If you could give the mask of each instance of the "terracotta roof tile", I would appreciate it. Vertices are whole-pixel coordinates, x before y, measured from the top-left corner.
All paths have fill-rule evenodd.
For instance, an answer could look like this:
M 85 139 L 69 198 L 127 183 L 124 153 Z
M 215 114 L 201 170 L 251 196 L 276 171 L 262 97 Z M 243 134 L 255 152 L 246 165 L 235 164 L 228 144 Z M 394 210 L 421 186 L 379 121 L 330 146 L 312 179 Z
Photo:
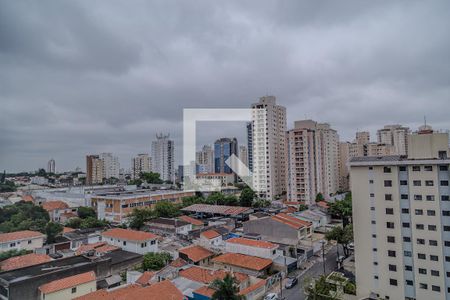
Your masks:
M 0 263 L 0 269 L 3 271 L 8 271 L 10 270 L 22 268 L 43 263 L 48 262 L 52 260 L 48 255 L 42 254 L 38 254 L 30 253 L 32 254 L 28 254 L 20 256 L 12 257 L 1 262 Z
M 96 242 L 98 243 L 88 244 L 84 244 L 79 247 L 76 251 L 76 255 L 81 255 L 86 253 L 94 249 L 96 253 L 107 253 L 121 248 L 114 246 L 110 245 L 105 242 Z
M 232 238 L 225 241 L 228 243 L 239 244 L 253 247 L 271 249 L 276 248 L 279 246 L 270 242 L 265 241 L 248 239 L 244 238 Z
M 50 211 L 52 211 L 58 209 L 65 209 L 69 208 L 69 205 L 66 203 L 62 201 L 58 200 L 53 200 L 55 201 L 47 201 L 42 204 L 42 206 L 45 210 Z
M 73 287 L 86 283 L 93 281 L 96 281 L 96 276 L 94 271 L 88 272 L 68 277 L 50 282 L 40 286 L 39 289 L 42 293 L 46 294 Z
M 186 261 L 181 258 L 178 258 L 176 259 L 170 263 L 170 266 L 177 268 L 180 268 L 188 264 Z
M 202 226 L 203 224 L 203 222 L 197 219 L 187 216 L 183 215 L 185 216 L 181 216 L 178 218 L 186 222 L 196 226 Z
M 297 218 L 290 216 L 284 213 L 280 213 L 276 215 L 271 217 L 274 220 L 285 224 L 296 229 L 301 229 L 299 228 L 307 227 L 311 226 L 311 223 L 306 221 L 301 220 Z
M 148 232 L 132 230 L 119 228 L 115 228 L 106 231 L 102 233 L 103 236 L 121 239 L 125 240 L 138 241 L 145 241 L 155 239 L 159 238 L 158 237 L 158 236 L 154 234 Z
M 323 208 L 329 208 L 329 206 L 327 202 L 325 201 L 321 201 L 317 202 L 317 205 Z
M 213 259 L 213 262 L 217 262 L 243 268 L 248 269 L 260 271 L 268 267 L 272 264 L 272 260 L 236 253 L 225 253 Z
M 222 279 L 226 276 L 227 272 L 223 270 L 213 270 L 200 267 L 196 266 L 192 266 L 192 267 L 179 271 L 179 276 L 198 282 L 206 284 L 210 284 L 212 282 L 216 279 Z M 237 282 L 242 282 L 248 279 L 248 275 L 234 271 L 233 276 L 239 281 Z
M 217 291 L 216 290 L 206 286 L 203 286 L 193 291 L 194 293 L 205 296 L 209 298 L 212 298 L 213 294 Z
M 211 257 L 215 254 L 209 250 L 197 245 L 192 245 L 194 246 L 189 246 L 178 250 L 179 252 L 184 254 L 191 260 L 195 263 L 209 257 Z
M 33 198 L 31 195 L 24 195 L 21 197 L 23 201 L 28 202 L 33 202 L 34 199 Z
M 261 280 L 256 283 L 239 292 L 239 295 L 246 295 L 252 292 L 265 285 L 266 284 L 266 280 Z
M 132 294 L 135 290 L 142 289 L 142 286 L 138 285 L 128 285 L 123 287 L 108 291 L 104 289 L 98 290 L 94 292 L 78 297 L 72 300 L 121 300 L 126 299 L 127 295 Z M 136 300 L 138 299 L 133 299 Z
M 64 227 L 63 229 L 63 233 L 68 233 L 76 231 L 77 230 L 69 227 Z
M 137 284 L 144 285 L 148 285 L 150 281 L 156 273 L 154 272 L 149 271 L 145 271 L 136 281 Z
M 23 231 L 19 231 L 7 233 L 4 233 L 0 234 L 0 242 L 6 242 L 18 240 L 28 239 L 41 237 L 45 237 L 42 233 L 35 231 L 25 230 Z
M 212 239 L 220 236 L 220 235 L 217 231 L 213 230 L 208 230 L 203 232 L 202 231 L 201 235 L 208 239 Z

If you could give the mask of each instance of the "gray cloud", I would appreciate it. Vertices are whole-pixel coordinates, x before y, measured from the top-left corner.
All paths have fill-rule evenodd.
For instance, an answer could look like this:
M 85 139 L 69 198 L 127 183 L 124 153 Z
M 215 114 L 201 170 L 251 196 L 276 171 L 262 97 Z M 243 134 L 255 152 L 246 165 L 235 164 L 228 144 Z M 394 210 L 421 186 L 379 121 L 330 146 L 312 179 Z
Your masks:
M 450 129 L 447 109 L 450 95 L 450 40 L 448 36 L 450 4 L 446 1 L 371 1 L 323 1 L 319 3 L 308 1 L 140 1 L 78 1 L 74 2 L 48 1 L 0 1 L 0 168 L 10 170 L 31 170 L 44 166 L 50 157 L 54 157 L 60 170 L 84 165 L 84 154 L 108 151 L 117 153 L 126 167 L 133 154 L 150 151 L 150 144 L 156 132 L 171 132 L 181 157 L 182 108 L 247 107 L 261 95 L 274 94 L 288 110 L 288 127 L 296 120 L 306 117 L 328 122 L 337 129 L 343 139 L 352 139 L 356 129 L 373 131 L 387 123 L 401 123 L 415 128 L 422 122 L 424 114 L 436 128 Z M 246 130 L 239 131 L 237 126 L 210 126 L 199 133 L 199 142 L 210 143 L 218 136 L 238 136 L 242 145 Z

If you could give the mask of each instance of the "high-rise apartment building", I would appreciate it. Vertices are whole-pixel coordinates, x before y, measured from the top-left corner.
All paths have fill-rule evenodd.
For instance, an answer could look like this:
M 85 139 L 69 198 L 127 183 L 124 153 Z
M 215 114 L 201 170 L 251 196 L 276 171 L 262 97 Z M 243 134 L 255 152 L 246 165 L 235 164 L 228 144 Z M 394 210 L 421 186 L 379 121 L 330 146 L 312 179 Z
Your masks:
M 175 181 L 174 162 L 174 141 L 169 139 L 169 135 L 157 134 L 156 136 L 156 140 L 152 142 L 152 171 L 160 174 L 160 178 L 165 181 Z
M 103 182 L 103 161 L 100 157 L 99 155 L 87 155 L 86 158 L 86 185 L 92 185 L 99 184 Z
M 55 168 L 55 161 L 53 158 L 49 160 L 47 166 L 47 173 L 55 173 L 56 169 Z
M 209 145 L 204 145 L 201 150 L 196 152 L 196 164 L 198 169 L 198 173 L 213 173 L 214 171 L 214 153 L 212 147 Z
M 248 150 L 246 146 L 241 145 L 240 147 L 239 145 L 239 152 L 238 156 L 242 163 L 248 167 Z
M 350 147 L 351 143 L 347 142 L 340 142 L 339 145 L 339 190 L 342 191 L 348 191 L 349 189 L 350 176 L 349 171 L 350 170 L 349 165 L 349 159 Z
M 238 155 L 238 146 L 236 138 L 221 138 L 216 140 L 214 144 L 214 173 L 232 173 L 231 168 L 226 164 L 226 160 L 233 155 Z
M 386 125 L 383 129 L 379 129 L 377 132 L 378 143 L 392 146 L 392 152 L 397 155 L 407 155 L 408 151 L 408 136 L 410 132 L 409 128 L 398 125 Z
M 248 167 L 251 172 L 253 172 L 253 127 L 252 122 L 247 122 L 246 126 L 247 130 L 247 141 L 248 159 Z
M 138 154 L 136 157 L 132 158 L 131 165 L 132 168 L 131 173 L 133 179 L 139 178 L 140 174 L 142 173 L 146 173 L 150 172 L 151 168 L 151 159 L 148 154 Z
M 259 102 L 252 104 L 252 134 L 251 132 L 252 144 L 251 146 L 252 150 L 253 186 L 258 192 L 259 197 L 270 200 L 274 200 L 277 196 L 282 194 L 286 189 L 285 171 L 286 167 L 286 108 L 276 104 L 276 98 L 273 96 L 264 96 L 259 99 Z
M 448 133 L 434 132 L 429 126 L 422 126 L 418 132 L 408 136 L 408 156 L 355 157 L 351 159 L 351 187 L 353 198 L 353 213 L 357 294 L 360 299 L 374 293 L 382 299 L 450 299 L 450 190 L 449 185 L 450 177 L 449 140 Z
M 103 178 L 109 179 L 110 178 L 119 178 L 120 168 L 119 160 L 117 156 L 115 156 L 111 153 L 101 153 L 100 156 L 103 162 Z
M 295 121 L 294 129 L 288 131 L 286 140 L 287 146 L 287 163 L 286 176 L 287 196 L 289 201 L 304 201 L 308 204 L 312 204 L 317 194 L 321 193 L 327 196 L 336 192 L 339 190 L 339 138 L 337 132 L 326 123 L 320 123 L 310 120 Z

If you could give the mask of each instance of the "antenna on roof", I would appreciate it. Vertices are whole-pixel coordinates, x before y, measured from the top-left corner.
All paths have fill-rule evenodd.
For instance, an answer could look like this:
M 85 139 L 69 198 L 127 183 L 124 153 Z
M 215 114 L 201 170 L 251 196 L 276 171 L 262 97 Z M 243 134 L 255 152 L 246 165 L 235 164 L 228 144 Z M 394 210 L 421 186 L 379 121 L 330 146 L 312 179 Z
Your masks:
M 424 123 L 425 127 L 427 124 L 426 119 L 426 115 L 424 115 Z

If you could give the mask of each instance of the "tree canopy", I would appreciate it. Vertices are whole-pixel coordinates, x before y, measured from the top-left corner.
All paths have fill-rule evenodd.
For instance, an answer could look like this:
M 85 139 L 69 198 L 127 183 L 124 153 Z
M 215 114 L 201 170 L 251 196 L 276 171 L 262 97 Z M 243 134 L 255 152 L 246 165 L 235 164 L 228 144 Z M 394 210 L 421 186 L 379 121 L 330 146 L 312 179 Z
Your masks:
M 328 240 L 335 240 L 337 243 L 342 245 L 345 257 L 349 257 L 349 251 L 348 246 L 352 241 L 353 243 L 353 227 L 350 223 L 350 225 L 348 225 L 343 228 L 339 226 L 335 227 L 330 231 L 326 233 L 325 238 Z
M 242 191 L 240 195 L 240 200 L 239 198 L 240 206 L 248 207 L 251 207 L 256 197 L 256 195 L 254 191 L 250 188 L 249 187 L 245 187 Z
M 45 232 L 45 227 L 50 218 L 48 212 L 40 206 L 37 206 L 30 202 L 21 201 L 11 205 L 0 208 L 0 232 L 10 232 L 24 230 L 32 230 L 39 231 L 43 233 Z
M 45 228 L 45 233 L 47 236 L 47 244 L 51 244 L 51 243 L 55 242 L 56 236 L 57 236 L 62 233 L 63 229 L 63 227 L 61 224 L 52 222 L 48 222 Z
M 239 288 L 237 280 L 228 272 L 222 280 L 216 279 L 210 284 L 210 288 L 214 289 L 215 291 L 212 297 L 212 300 L 240 300 L 245 298 L 239 294 Z
M 96 217 L 96 213 L 94 209 L 91 207 L 79 207 L 77 211 L 78 212 L 78 216 L 82 219 L 85 219 L 89 217 Z
M 160 252 L 156 253 L 150 252 L 145 254 L 143 258 L 142 267 L 143 271 L 147 271 L 149 270 L 153 271 L 157 271 L 161 269 L 167 265 L 172 259 L 171 255 L 169 253 L 165 252 Z
M 345 195 L 344 200 L 336 201 L 333 203 L 329 203 L 329 210 L 328 210 L 330 214 L 343 220 L 343 225 L 345 226 L 349 223 L 351 223 L 352 209 L 352 197 L 350 192 Z
M 160 179 L 160 175 L 159 173 L 151 172 L 144 172 L 140 174 L 140 179 L 148 183 L 153 184 L 161 184 L 164 182 Z
M 155 206 L 154 211 L 156 217 L 169 218 L 175 217 L 181 214 L 177 206 L 176 207 L 173 203 L 164 201 L 159 201 L 161 202 L 157 202 Z
M 81 218 L 71 218 L 65 225 L 68 227 L 78 229 L 96 228 L 105 227 L 109 225 L 109 222 L 105 220 L 99 220 L 95 217 L 90 216 L 83 219 Z

